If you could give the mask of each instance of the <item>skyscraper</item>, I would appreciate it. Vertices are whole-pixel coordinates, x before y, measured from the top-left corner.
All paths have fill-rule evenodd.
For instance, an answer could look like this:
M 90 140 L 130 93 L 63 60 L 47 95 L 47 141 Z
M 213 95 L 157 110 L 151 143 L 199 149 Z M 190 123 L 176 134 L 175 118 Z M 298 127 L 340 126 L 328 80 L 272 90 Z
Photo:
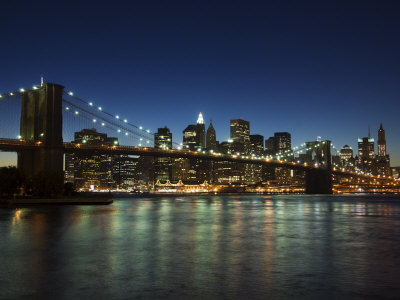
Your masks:
M 285 152 L 283 151 L 291 150 L 291 134 L 287 132 L 276 132 L 274 133 L 275 149 L 275 154 Z
M 200 143 L 198 135 L 197 126 L 192 124 L 190 124 L 184 129 L 183 134 L 183 146 L 192 150 L 193 150 L 197 149 L 200 145 Z
M 264 137 L 261 135 L 256 134 L 254 135 L 250 135 L 250 154 L 253 156 L 262 156 L 264 153 Z M 263 167 L 264 166 L 260 165 L 250 164 L 248 170 L 249 168 L 249 182 L 253 184 L 262 181 L 262 171 Z
M 378 154 L 376 160 L 376 169 L 375 173 L 378 175 L 391 176 L 392 172 L 390 166 L 390 159 L 388 153 L 387 155 L 386 146 L 385 130 L 383 129 L 382 122 L 378 131 Z
M 154 146 L 155 148 L 168 149 L 172 149 L 172 134 L 167 126 L 163 128 L 158 128 L 158 130 L 156 134 L 155 132 L 154 139 Z
M 380 125 L 380 129 L 378 131 L 378 157 L 385 157 L 386 155 L 386 144 L 385 131 L 382 126 L 382 122 Z
M 348 160 L 353 158 L 353 151 L 351 147 L 347 145 L 345 145 L 341 148 L 340 153 L 340 158 L 343 160 Z
M 167 157 L 158 157 L 154 159 L 154 163 L 155 181 L 159 180 L 162 181 L 170 180 L 172 176 L 172 162 L 171 158 Z M 154 136 L 154 142 L 155 148 L 164 149 L 172 149 L 172 134 L 168 127 L 158 128 L 157 132 Z
M 250 139 L 250 123 L 247 121 L 240 119 L 234 119 L 230 121 L 230 136 L 233 141 L 243 143 L 245 147 L 245 149 L 248 148 Z
M 212 122 L 210 119 L 210 124 L 207 130 L 206 137 L 206 148 L 210 150 L 217 150 L 216 133 L 214 128 L 212 124 Z
M 244 151 L 240 154 L 250 155 L 250 122 L 240 119 L 234 119 L 230 121 L 230 136 L 232 141 L 243 145 Z M 251 174 L 252 172 L 250 164 L 244 164 L 239 167 L 239 171 L 241 171 L 244 175 L 244 183 L 251 183 Z
M 269 138 L 265 140 L 265 155 L 272 156 L 275 154 L 275 141 L 274 137 L 269 137 Z
M 199 146 L 202 148 L 205 148 L 206 146 L 206 142 L 205 125 L 204 121 L 201 111 L 197 120 L 197 133 L 199 142 Z
M 264 137 L 261 135 L 256 134 L 254 135 L 250 135 L 250 152 L 253 156 L 253 154 L 256 156 L 262 156 L 264 151 Z
M 358 163 L 359 167 L 363 172 L 368 173 L 372 173 L 375 155 L 374 148 L 374 139 L 369 137 L 358 138 Z

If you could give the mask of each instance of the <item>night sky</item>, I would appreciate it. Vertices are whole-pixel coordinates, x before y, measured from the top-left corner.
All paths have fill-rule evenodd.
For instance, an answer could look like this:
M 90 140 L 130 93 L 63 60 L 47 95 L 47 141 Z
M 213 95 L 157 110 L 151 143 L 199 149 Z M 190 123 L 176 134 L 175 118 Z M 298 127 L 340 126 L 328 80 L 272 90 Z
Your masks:
M 212 118 L 219 142 L 229 139 L 229 119 L 241 118 L 250 121 L 251 134 L 262 134 L 266 139 L 276 131 L 289 131 L 292 135 L 292 146 L 321 137 L 332 140 L 338 149 L 347 144 L 357 150 L 357 138 L 367 136 L 370 125 L 372 137 L 376 139 L 380 121 L 384 126 L 392 166 L 400 165 L 400 133 L 399 129 L 400 95 L 400 1 L 150 1 L 108 1 L 103 3 L 71 1 L 4 1 L 1 5 L 0 31 L 1 35 L 0 55 L 0 94 L 40 83 L 40 75 L 44 75 L 45 81 L 61 84 L 81 98 L 90 100 L 112 113 L 128 118 L 130 122 L 156 131 L 158 127 L 168 126 L 172 131 L 174 141 L 181 142 L 183 129 L 189 124 L 194 124 L 201 110 L 207 126 Z

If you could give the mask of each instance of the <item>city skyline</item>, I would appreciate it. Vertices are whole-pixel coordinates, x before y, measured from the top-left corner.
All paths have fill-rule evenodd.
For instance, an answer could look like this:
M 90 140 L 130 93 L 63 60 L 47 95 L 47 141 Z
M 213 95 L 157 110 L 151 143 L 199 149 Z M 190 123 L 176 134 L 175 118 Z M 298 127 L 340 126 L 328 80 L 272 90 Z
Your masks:
M 357 154 L 357 144 L 360 139 L 370 136 L 375 142 L 374 150 L 375 154 L 378 154 L 378 134 L 382 126 L 381 122 L 378 130 L 372 130 L 372 135 L 370 125 L 368 128 L 368 133 L 360 137 L 354 138 L 354 142 L 349 142 L 342 145 L 339 145 L 333 141 L 332 142 L 338 152 L 333 154 L 339 154 L 340 150 L 345 146 L 349 145 L 355 151 L 354 156 L 358 155 Z M 0 166 L 16 165 L 16 161 L 17 157 L 16 153 L 0 152 Z M 177 149 L 177 145 L 184 143 L 184 128 L 180 132 L 176 133 L 171 131 L 172 137 L 172 141 L 176 145 L 172 147 Z M 249 123 L 250 128 L 249 130 L 249 134 L 254 135 L 262 135 L 264 138 L 264 149 L 265 147 L 265 143 L 268 139 L 270 135 L 252 131 L 251 128 L 251 121 L 240 118 L 238 119 L 230 119 L 229 122 L 237 120 L 242 120 Z M 228 137 L 225 139 L 219 139 L 220 136 L 216 130 L 216 140 L 221 143 L 222 142 L 231 141 L 231 125 L 228 124 L 227 129 L 228 133 Z M 199 118 L 204 124 L 210 124 L 208 119 L 203 117 L 202 111 L 199 114 L 195 121 L 191 122 L 193 123 L 199 122 Z M 400 156 L 396 164 L 396 157 L 391 155 L 391 167 L 397 167 L 400 163 Z M 167 125 L 152 129 L 153 134 L 157 134 L 157 130 L 164 127 L 171 128 Z M 314 140 L 302 141 L 301 144 L 308 142 L 316 141 L 321 139 L 321 136 L 317 136 Z M 123 137 L 123 134 L 118 134 L 116 133 L 114 134 L 117 139 Z M 272 136 L 277 133 L 287 133 L 287 132 L 278 131 L 271 133 L 271 137 Z M 293 148 L 296 146 L 300 146 L 300 143 L 296 144 L 293 144 L 291 148 Z M 68 140 L 68 138 L 63 141 L 73 141 L 70 136 Z M 391 154 L 389 146 L 387 151 L 389 155 Z M 181 127 L 191 126 L 190 124 Z M 81 129 L 90 129 L 89 127 Z M 208 127 L 206 125 L 206 130 Z M 291 132 L 288 134 L 291 135 Z M 390 146 L 390 140 L 389 143 Z
M 176 142 L 181 142 L 181 133 L 185 126 L 195 122 L 199 112 L 203 113 L 206 125 L 212 120 L 219 141 L 229 140 L 229 120 L 242 118 L 251 122 L 251 134 L 260 134 L 267 138 L 275 132 L 291 132 L 293 145 L 322 138 L 332 140 L 338 150 L 346 144 L 357 150 L 357 139 L 367 136 L 369 125 L 374 138 L 381 122 L 386 130 L 387 149 L 393 166 L 400 165 L 400 135 L 396 112 L 400 109 L 399 58 L 400 43 L 398 39 L 400 23 L 396 15 L 398 4 L 392 3 L 381 5 L 373 1 L 365 1 L 361 4 L 349 3 L 314 3 L 310 6 L 294 2 L 270 3 L 220 2 L 214 3 L 177 1 L 167 4 L 161 1 L 124 3 L 111 7 L 101 4 L 94 7 L 83 2 L 76 6 L 60 0 L 58 10 L 43 4 L 23 1 L 25 9 L 21 10 L 14 2 L 2 5 L 4 36 L 2 66 L 7 72 L 0 73 L 0 94 L 40 83 L 40 76 L 44 74 L 45 81 L 59 83 L 82 98 L 92 100 L 112 113 L 124 113 L 126 118 L 155 132 L 159 127 L 168 126 Z

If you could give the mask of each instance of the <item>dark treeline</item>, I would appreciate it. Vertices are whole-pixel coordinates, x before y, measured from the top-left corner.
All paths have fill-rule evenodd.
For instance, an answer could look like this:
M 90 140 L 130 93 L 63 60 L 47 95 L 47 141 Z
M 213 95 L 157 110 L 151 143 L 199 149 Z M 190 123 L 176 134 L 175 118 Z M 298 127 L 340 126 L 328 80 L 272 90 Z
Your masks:
M 24 196 L 43 197 L 57 197 L 63 195 L 72 195 L 74 191 L 72 184 L 64 183 L 64 177 L 62 172 L 60 172 L 49 170 L 41 171 L 30 178 L 28 178 L 16 167 L 9 166 L 9 167 L 0 167 L 0 198 L 8 198 Z

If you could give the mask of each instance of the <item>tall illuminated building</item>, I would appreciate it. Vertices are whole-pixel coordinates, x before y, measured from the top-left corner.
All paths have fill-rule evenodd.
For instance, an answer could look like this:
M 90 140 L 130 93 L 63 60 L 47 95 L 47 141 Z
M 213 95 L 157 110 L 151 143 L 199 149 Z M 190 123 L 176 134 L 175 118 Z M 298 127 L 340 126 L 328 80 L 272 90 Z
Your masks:
M 216 151 L 217 149 L 216 133 L 211 121 L 210 119 L 210 124 L 207 130 L 206 137 L 206 148 L 210 150 Z
M 392 172 L 391 172 L 389 155 L 387 153 L 386 149 L 386 145 L 385 130 L 383 129 L 382 122 L 378 131 L 378 154 L 376 158 L 376 172 L 374 172 L 378 175 L 391 176 Z
M 374 146 L 374 139 L 370 137 L 364 137 L 358 139 L 358 161 L 359 169 L 364 172 L 367 173 L 373 173 L 375 157 Z
M 341 148 L 340 153 L 340 158 L 343 160 L 349 160 L 353 158 L 353 151 L 351 147 L 347 145 L 345 145 Z
M 154 135 L 154 147 L 160 149 L 172 149 L 172 134 L 167 126 L 162 128 L 158 128 L 157 134 L 156 132 Z
M 200 143 L 197 130 L 197 126 L 192 124 L 189 124 L 183 131 L 183 144 L 184 148 L 187 148 L 193 150 L 197 149 L 200 145 Z
M 201 148 L 205 148 L 206 146 L 206 138 L 205 125 L 202 113 L 200 111 L 197 121 L 197 130 L 199 145 Z
M 378 131 L 378 157 L 385 157 L 386 155 L 386 145 L 385 130 L 383 129 L 382 122 Z
M 243 145 L 244 151 L 239 154 L 244 155 L 250 155 L 250 123 L 242 119 L 234 119 L 230 121 L 230 136 L 232 141 Z M 244 183 L 251 183 L 251 166 L 248 164 L 241 165 L 240 171 L 242 170 L 244 177 Z
M 192 150 L 202 151 L 206 146 L 206 141 L 205 126 L 203 116 L 200 111 L 196 124 L 191 124 L 187 126 L 183 132 L 183 147 Z M 174 174 L 178 177 L 183 177 L 187 176 L 187 181 L 199 183 L 200 182 L 204 182 L 204 180 L 208 180 L 209 172 L 210 174 L 208 161 L 197 159 L 189 159 L 189 169 L 186 168 L 187 164 L 186 161 L 179 162 L 185 166 L 185 174 L 177 174 L 175 171 Z
M 276 155 L 275 154 L 275 141 L 274 137 L 269 137 L 269 138 L 265 140 L 265 155 L 270 156 Z
M 276 132 L 274 133 L 275 149 L 275 154 L 281 153 L 285 151 L 291 150 L 291 134 L 287 132 Z
M 235 142 L 239 142 L 243 144 L 244 144 L 245 150 L 249 147 L 250 137 L 250 123 L 247 121 L 240 119 L 234 119 L 230 121 L 230 138 Z
M 155 181 L 159 180 L 164 181 L 170 180 L 172 176 L 172 159 L 169 157 L 156 157 L 154 160 L 154 175 Z M 172 134 L 168 127 L 158 128 L 157 132 L 154 136 L 154 142 L 155 148 L 162 149 L 172 149 Z
M 341 167 L 345 168 L 347 170 L 351 170 L 353 171 L 355 166 L 355 162 L 353 156 L 353 150 L 350 146 L 346 145 L 345 145 L 341 148 L 340 153 L 340 161 Z
M 253 156 L 259 157 L 263 156 L 264 152 L 264 138 L 262 135 L 254 134 L 255 135 L 250 135 L 250 155 Z M 262 181 L 262 171 L 263 167 L 262 165 L 250 164 L 249 167 L 249 182 L 252 184 L 257 183 Z

